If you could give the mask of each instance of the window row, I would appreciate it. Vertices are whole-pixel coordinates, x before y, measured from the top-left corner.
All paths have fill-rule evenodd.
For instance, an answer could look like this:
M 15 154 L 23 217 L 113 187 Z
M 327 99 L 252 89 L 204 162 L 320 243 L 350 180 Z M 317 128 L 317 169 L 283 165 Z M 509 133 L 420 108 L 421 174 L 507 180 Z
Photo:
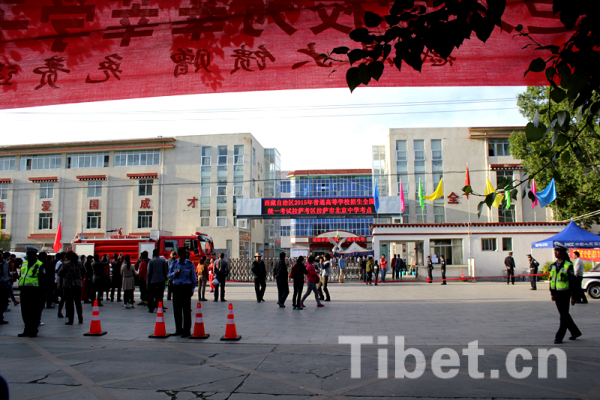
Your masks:
M 413 140 L 413 154 L 415 162 L 422 162 L 426 161 L 425 142 L 423 139 Z M 407 140 L 396 140 L 396 161 L 400 163 L 408 161 L 408 153 Z M 431 159 L 434 161 L 440 161 L 443 159 L 442 152 L 442 139 L 431 139 Z
M 224 166 L 228 165 L 228 146 L 224 145 L 225 146 L 217 146 L 217 166 Z M 201 151 L 201 166 L 212 166 L 212 146 L 202 146 Z M 234 145 L 233 165 L 244 165 L 244 145 Z M 253 150 L 253 156 L 256 154 Z
M 497 244 L 497 238 L 481 238 L 481 247 L 482 251 L 498 251 Z M 502 251 L 512 251 L 513 247 L 512 238 L 510 237 L 502 237 Z

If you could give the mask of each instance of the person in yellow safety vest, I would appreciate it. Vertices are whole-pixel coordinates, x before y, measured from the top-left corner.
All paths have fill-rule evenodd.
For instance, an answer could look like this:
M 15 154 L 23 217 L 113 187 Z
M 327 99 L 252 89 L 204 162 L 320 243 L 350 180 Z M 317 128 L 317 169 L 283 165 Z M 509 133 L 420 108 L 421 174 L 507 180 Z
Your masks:
M 44 284 L 46 281 L 46 274 L 42 263 L 37 257 L 37 249 L 32 246 L 26 246 L 26 260 L 24 261 L 20 271 L 21 275 L 19 279 L 19 283 L 21 303 L 21 312 L 23 321 L 25 326 L 23 333 L 17 335 L 20 337 L 36 337 L 38 332 L 38 327 L 40 324 L 42 311 L 45 299 Z
M 575 304 L 576 286 L 576 278 L 574 272 L 573 265 L 569 258 L 566 247 L 556 242 L 554 244 L 554 254 L 556 261 L 551 265 L 549 273 L 550 289 L 551 298 L 555 303 L 560 315 L 560 325 L 555 337 L 554 344 L 561 344 L 568 328 L 571 334 L 569 340 L 574 340 L 583 335 L 574 322 L 569 312 L 569 302 L 573 305 Z

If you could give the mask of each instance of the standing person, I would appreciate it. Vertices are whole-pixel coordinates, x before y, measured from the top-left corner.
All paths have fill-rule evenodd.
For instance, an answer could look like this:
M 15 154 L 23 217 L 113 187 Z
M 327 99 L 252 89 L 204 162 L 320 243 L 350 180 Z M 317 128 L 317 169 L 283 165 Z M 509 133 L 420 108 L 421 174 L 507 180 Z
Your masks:
M 341 255 L 338 263 L 339 267 L 339 283 L 344 283 L 344 280 L 343 280 L 346 267 L 346 260 L 343 255 Z
M 317 301 L 317 307 L 321 307 L 325 306 L 321 302 L 319 296 L 317 288 L 317 283 L 321 280 L 318 273 L 310 261 L 312 257 L 309 257 L 309 261 L 306 265 L 307 277 L 307 290 L 301 300 L 300 305 L 297 309 L 302 309 L 304 306 L 304 300 L 313 292 L 314 292 L 316 303 Z
M 186 248 L 182 247 L 178 249 L 179 259 L 171 264 L 168 276 L 173 279 L 173 308 L 176 331 L 174 335 L 180 335 L 184 338 L 189 337 L 191 333 L 191 301 L 197 282 L 197 277 L 193 263 L 187 259 L 187 252 Z
M 440 257 L 441 261 L 441 269 L 442 285 L 446 285 L 446 263 L 445 256 L 441 255 Z
M 368 261 L 366 261 L 366 265 L 365 270 L 367 275 L 366 282 L 367 285 L 372 285 L 373 265 L 373 261 L 371 256 L 370 258 L 369 256 Z
M 54 282 L 55 278 L 54 271 L 48 256 L 46 252 L 40 252 L 38 255 L 38 260 L 42 262 L 42 267 L 46 272 L 45 277 L 46 279 L 42 282 L 40 282 L 40 287 L 42 287 L 44 292 L 44 304 L 43 308 L 47 304 L 48 298 L 48 293 L 50 292 L 54 293 Z M 51 306 L 50 308 L 55 308 Z
M 49 264 L 47 271 L 49 280 L 47 284 L 46 303 L 46 309 L 54 309 L 56 302 L 54 301 L 57 297 L 56 279 L 57 275 L 57 264 L 61 261 L 63 252 L 56 253 L 54 258 Z
M 576 250 L 574 253 L 575 258 L 574 269 L 574 273 L 576 277 L 576 284 L 574 288 L 575 302 L 579 304 L 587 304 L 588 301 L 582 288 L 582 283 L 584 271 L 584 264 L 580 257 L 580 253 Z
M 311 255 L 308 259 L 308 263 L 305 265 L 303 256 L 299 256 L 296 262 L 292 268 L 291 273 L 293 280 L 293 286 L 294 290 L 293 297 L 293 310 L 302 310 L 303 305 L 301 300 L 304 283 L 304 277 L 306 273 L 306 265 L 314 263 L 314 259 Z
M 103 306 L 102 302 L 103 298 L 103 294 L 105 279 L 105 263 L 101 261 L 98 254 L 94 254 L 94 263 L 92 264 L 93 272 L 93 283 L 95 295 L 95 298 L 98 302 L 98 306 Z
M 9 283 L 9 295 L 13 302 L 14 306 L 17 306 L 20 302 L 16 300 L 14 295 L 13 284 L 18 281 L 19 276 L 17 271 L 20 271 L 22 264 L 22 258 L 16 258 L 15 254 L 11 254 L 11 260 L 9 264 L 11 271 L 11 280 Z
M 530 290 L 537 290 L 537 278 L 539 263 L 534 259 L 533 258 L 531 254 L 527 255 L 529 263 L 529 272 L 531 276 L 530 279 L 531 286 Z
M 358 261 L 360 273 L 360 275 L 359 279 L 362 279 L 365 283 L 367 282 L 366 263 L 366 258 L 364 257 L 359 257 Z
M 406 263 L 405 261 L 401 256 L 398 261 L 399 265 L 398 267 L 397 265 L 397 274 L 400 280 L 401 281 L 402 281 L 404 272 L 407 268 L 406 267 Z
M 167 281 L 167 299 L 169 302 L 172 298 L 172 288 L 173 286 L 172 279 L 169 278 Z M 177 260 L 177 253 L 173 250 L 170 254 L 171 257 L 169 258 L 168 263 L 169 269 L 173 262 Z
M 160 249 L 153 249 L 153 259 L 148 264 L 147 276 L 148 294 L 148 308 L 150 313 L 154 312 L 156 307 L 158 307 L 158 303 L 163 301 L 165 283 L 167 279 L 169 268 L 167 261 L 160 257 Z
M 121 302 L 122 275 L 121 277 L 121 265 L 122 263 L 121 258 L 117 253 L 113 253 L 113 260 L 111 263 L 112 272 L 111 285 L 110 301 L 113 302 L 115 298 L 115 290 L 117 294 L 117 302 Z
M 214 298 L 214 302 L 218 301 L 219 295 L 219 288 L 221 293 L 220 298 L 222 302 L 226 301 L 224 297 L 225 295 L 225 287 L 226 279 L 229 274 L 229 268 L 228 263 L 224 259 L 225 254 L 220 252 L 219 259 L 214 264 L 214 273 L 216 278 L 219 283 L 215 285 Z
M 73 325 L 74 319 L 74 312 L 76 308 L 78 319 L 78 323 L 83 325 L 83 317 L 81 301 L 81 293 L 83 282 L 82 268 L 80 268 L 79 257 L 73 252 L 71 251 L 66 254 L 67 261 L 62 264 L 58 273 L 59 277 L 59 286 L 62 291 L 65 298 L 67 321 L 64 325 Z
M 388 263 L 386 259 L 385 255 L 382 255 L 380 259 L 380 263 L 381 279 L 382 282 L 385 282 L 385 280 L 387 272 L 387 265 Z
M 93 266 L 92 268 L 93 260 L 93 256 L 89 256 L 84 260 L 85 275 L 83 285 L 82 293 L 83 303 L 92 303 L 95 298 L 94 290 L 93 285 Z M 59 302 L 59 314 L 60 314 L 62 307 Z
M 138 272 L 139 278 L 140 298 L 141 302 L 137 304 L 141 306 L 145 306 L 148 304 L 147 299 L 148 299 L 147 292 L 147 287 L 146 283 L 147 279 L 147 271 L 149 260 L 147 251 L 143 251 L 140 256 Z
M 255 259 L 252 264 L 251 269 L 255 286 L 255 291 L 258 304 L 259 303 L 264 302 L 264 295 L 266 288 L 266 268 L 264 263 L 261 259 L 261 253 L 255 253 Z
M 416 260 L 414 254 L 410 256 L 410 272 L 416 271 Z M 416 272 L 415 273 L 416 275 Z
M 32 246 L 26 246 L 26 259 L 23 263 L 20 272 L 19 285 L 20 289 L 21 309 L 22 318 L 24 323 L 24 331 L 17 336 L 22 337 L 29 337 L 33 338 L 37 336 L 38 330 L 41 320 L 41 316 L 45 301 L 43 283 L 46 282 L 46 272 L 43 268 L 43 263 L 37 257 L 37 249 Z
M 570 340 L 574 340 L 583 335 L 574 322 L 569 312 L 569 302 L 574 306 L 576 298 L 575 290 L 577 282 L 572 263 L 569 258 L 567 252 L 567 248 L 555 242 L 554 249 L 554 254 L 556 261 L 551 265 L 549 273 L 550 283 L 550 292 L 552 301 L 554 301 L 560 315 L 560 323 L 559 328 L 555 336 L 554 344 L 561 344 L 568 329 L 571 333 Z
M 213 293 L 215 288 L 215 285 L 211 282 L 213 282 L 215 276 L 214 273 L 214 266 L 215 260 L 213 259 L 211 259 L 208 267 L 209 273 L 209 279 L 210 293 Z
M 396 279 L 396 269 L 398 268 L 397 255 L 394 255 L 392 258 L 390 263 L 391 265 L 392 278 L 393 280 Z
M 286 259 L 286 253 L 280 251 L 279 260 L 274 269 L 273 274 L 276 281 L 278 293 L 278 304 L 280 308 L 284 308 L 286 306 L 284 304 L 290 292 L 289 288 L 288 277 L 288 273 Z
M 138 274 L 134 267 L 131 265 L 130 256 L 126 254 L 123 258 L 121 266 L 122 285 L 123 291 L 123 298 L 124 304 L 126 308 L 135 308 L 134 303 L 135 278 Z
M 200 260 L 196 269 L 198 280 L 198 301 L 207 301 L 205 296 L 206 288 L 209 277 L 208 266 L 208 261 L 204 255 Z
M 379 276 L 380 268 L 378 262 L 379 261 L 375 259 L 373 262 L 373 274 L 375 281 L 375 285 L 378 285 L 379 280 Z
M 504 263 L 507 270 L 507 286 L 510 282 L 512 276 L 512 283 L 514 286 L 515 280 L 514 274 L 515 268 L 515 264 L 513 256 L 512 258 L 513 253 L 509 252 L 507 257 L 505 258 Z
M 328 254 L 325 255 L 325 260 L 322 265 L 320 273 L 320 280 L 318 284 L 318 288 L 319 296 L 320 300 L 330 301 L 330 295 L 328 289 L 328 280 L 330 275 L 331 267 L 331 256 Z
M 427 256 L 427 263 L 428 277 L 427 279 L 428 283 L 433 283 L 433 278 L 432 274 L 433 270 L 433 264 L 430 256 Z
M 12 284 L 10 266 L 9 262 L 10 258 L 10 253 L 5 253 L 2 261 L 0 264 L 0 325 L 9 323 L 4 319 L 3 314 L 8 307 L 9 289 L 9 284 Z

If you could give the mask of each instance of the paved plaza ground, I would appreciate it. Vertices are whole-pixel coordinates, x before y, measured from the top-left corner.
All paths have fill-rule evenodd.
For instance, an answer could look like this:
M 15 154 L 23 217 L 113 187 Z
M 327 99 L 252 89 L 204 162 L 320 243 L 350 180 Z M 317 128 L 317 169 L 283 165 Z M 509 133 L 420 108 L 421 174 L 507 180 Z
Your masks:
M 226 303 L 202 302 L 204 320 L 209 339 L 202 342 L 174 337 L 161 340 L 147 338 L 153 331 L 156 317 L 143 306 L 125 310 L 121 304 L 107 302 L 100 309 L 102 328 L 109 333 L 101 337 L 84 337 L 90 326 L 91 306 L 84 305 L 84 325 L 67 326 L 56 315 L 56 310 L 45 310 L 42 319 L 45 324 L 36 339 L 16 338 L 23 328 L 19 305 L 4 315 L 11 323 L 0 327 L 0 372 L 10 384 L 11 399 L 142 399 L 146 400 L 231 399 L 400 399 L 600 399 L 600 300 L 572 307 L 572 316 L 584 334 L 580 339 L 555 346 L 553 340 L 558 324 L 558 313 L 543 282 L 537 291 L 530 291 L 528 282 L 511 286 L 496 282 L 433 284 L 410 282 L 369 286 L 359 283 L 330 284 L 332 301 L 317 309 L 314 297 L 307 299 L 305 311 L 292 311 L 290 295 L 286 309 L 277 307 L 275 283 L 267 284 L 266 303 L 256 304 L 253 284 L 228 283 Z M 394 377 L 394 338 L 397 334 L 405 337 L 405 347 L 415 347 L 426 355 L 427 369 L 419 379 L 398 379 Z M 364 345 L 362 349 L 362 378 L 351 379 L 350 345 L 338 344 L 339 335 L 388 336 L 390 345 Z M 461 356 L 459 374 L 451 379 L 440 379 L 434 375 L 430 363 L 433 353 L 444 346 L 453 349 Z M 549 358 L 548 379 L 538 379 L 538 349 L 561 348 L 567 353 L 567 379 L 558 379 L 556 358 Z M 511 378 L 505 365 L 508 353 L 519 346 L 534 354 L 532 360 L 518 359 L 517 368 L 533 366 L 532 374 L 524 379 Z M 479 371 L 486 373 L 484 379 L 471 379 L 463 350 L 475 339 L 485 354 L 479 357 Z M 233 303 L 238 334 L 243 335 L 240 342 L 225 343 L 218 340 L 225 333 L 228 302 Z M 381 348 L 389 350 L 388 379 L 378 378 L 378 352 Z M 175 330 L 170 308 L 165 314 L 168 333 Z M 408 371 L 414 369 L 414 358 L 408 357 L 405 364 Z M 492 370 L 499 370 L 498 378 L 491 378 Z

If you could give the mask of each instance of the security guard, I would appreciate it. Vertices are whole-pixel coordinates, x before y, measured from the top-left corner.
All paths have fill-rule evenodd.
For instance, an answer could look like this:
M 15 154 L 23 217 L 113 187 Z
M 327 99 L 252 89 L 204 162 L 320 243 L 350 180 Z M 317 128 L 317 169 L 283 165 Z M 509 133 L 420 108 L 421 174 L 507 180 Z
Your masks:
M 26 258 L 21 268 L 21 275 L 19 279 L 19 283 L 21 302 L 21 312 L 23 321 L 25 326 L 23 332 L 17 336 L 22 337 L 36 337 L 38 332 L 38 326 L 40 325 L 41 315 L 44 304 L 44 284 L 46 277 L 42 261 L 38 260 L 37 255 L 37 249 L 32 246 L 26 246 Z
M 537 278 L 539 263 L 533 258 L 531 254 L 528 254 L 529 268 L 530 280 L 531 286 L 530 290 L 537 290 Z
M 555 337 L 554 344 L 561 344 L 568 328 L 571 334 L 569 340 L 574 340 L 581 336 L 582 334 L 574 322 L 569 312 L 569 301 L 573 306 L 575 302 L 574 292 L 576 279 L 574 272 L 573 266 L 567 254 L 567 248 L 559 243 L 555 243 L 554 248 L 554 253 L 556 260 L 551 266 L 549 273 L 551 298 L 555 303 L 560 315 L 560 325 Z

